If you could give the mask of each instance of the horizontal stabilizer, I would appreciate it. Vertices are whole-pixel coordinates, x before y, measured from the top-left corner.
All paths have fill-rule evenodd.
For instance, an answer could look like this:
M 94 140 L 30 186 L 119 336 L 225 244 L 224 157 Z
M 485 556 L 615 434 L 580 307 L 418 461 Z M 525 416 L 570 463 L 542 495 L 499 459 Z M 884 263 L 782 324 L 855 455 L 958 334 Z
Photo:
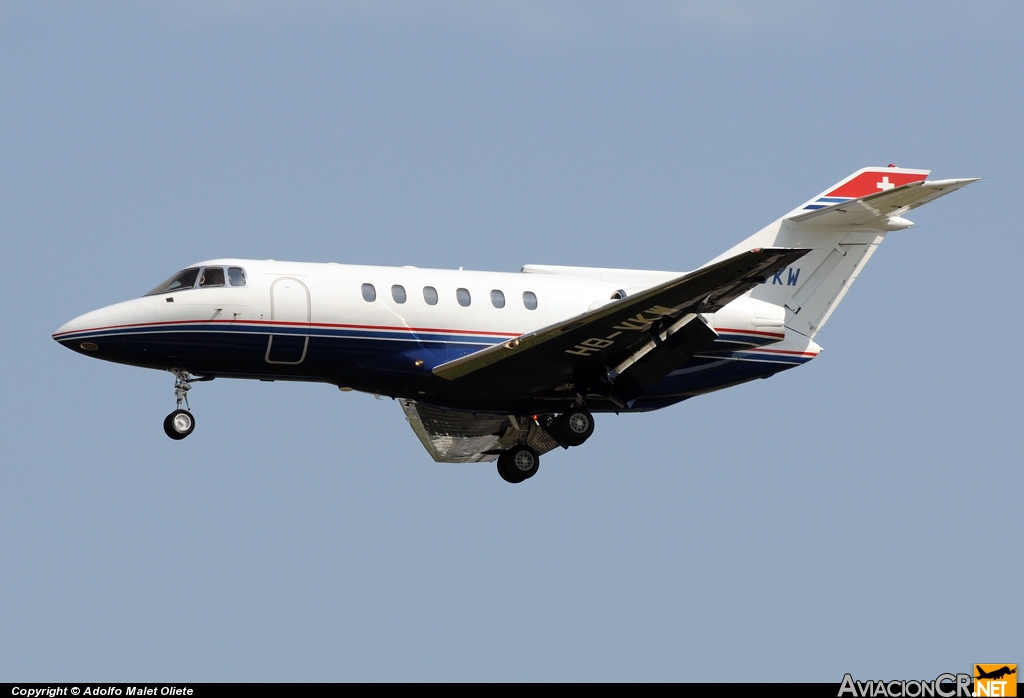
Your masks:
M 848 199 L 789 217 L 788 221 L 821 227 L 848 227 L 853 226 L 881 230 L 892 230 L 909 227 L 910 222 L 900 218 L 904 213 L 977 181 L 977 178 L 930 181 L 914 181 L 864 196 Z

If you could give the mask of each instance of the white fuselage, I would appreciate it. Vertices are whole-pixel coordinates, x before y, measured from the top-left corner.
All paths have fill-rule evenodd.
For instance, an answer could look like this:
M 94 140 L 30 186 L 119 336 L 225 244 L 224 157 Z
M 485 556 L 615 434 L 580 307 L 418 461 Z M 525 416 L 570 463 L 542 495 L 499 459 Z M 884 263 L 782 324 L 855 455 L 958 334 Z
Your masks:
M 680 275 L 674 272 L 529 266 L 519 273 L 509 273 L 233 259 L 216 259 L 193 265 L 205 274 L 190 288 L 144 296 L 82 315 L 60 328 L 54 338 L 71 348 L 98 358 L 154 368 L 187 370 L 200 375 L 321 381 L 375 393 L 421 397 L 430 393 L 425 384 L 431 369 L 445 362 L 575 316 Z M 783 309 L 745 296 L 706 318 L 721 335 L 714 352 L 695 366 L 698 382 L 675 380 L 655 406 L 789 368 L 813 357 L 820 350 L 808 339 L 785 331 Z M 207 269 L 235 270 L 244 269 L 244 285 L 201 286 Z M 720 371 L 723 363 L 746 362 L 742 370 Z

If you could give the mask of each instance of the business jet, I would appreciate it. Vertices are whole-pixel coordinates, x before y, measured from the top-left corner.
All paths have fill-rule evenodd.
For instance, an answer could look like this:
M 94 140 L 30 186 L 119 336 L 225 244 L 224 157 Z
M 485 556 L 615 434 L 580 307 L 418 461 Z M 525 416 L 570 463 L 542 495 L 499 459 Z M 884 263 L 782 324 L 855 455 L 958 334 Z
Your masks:
M 769 376 L 809 362 L 823 350 L 814 340 L 887 233 L 914 225 L 902 215 L 978 179 L 927 180 L 929 171 L 888 166 L 861 169 L 697 269 L 689 273 L 529 264 L 512 273 L 236 259 L 203 260 L 178 272 L 144 296 L 80 315 L 58 329 L 53 339 L 73 351 L 104 360 L 172 372 L 177 408 L 163 421 L 166 434 L 174 440 L 189 436 L 197 424 L 187 399 L 193 384 L 220 378 L 321 382 L 398 400 L 415 434 L 436 462 L 496 462 L 500 477 L 515 484 L 537 474 L 541 454 L 583 444 L 595 430 L 595 413 L 653 411 L 702 394 Z

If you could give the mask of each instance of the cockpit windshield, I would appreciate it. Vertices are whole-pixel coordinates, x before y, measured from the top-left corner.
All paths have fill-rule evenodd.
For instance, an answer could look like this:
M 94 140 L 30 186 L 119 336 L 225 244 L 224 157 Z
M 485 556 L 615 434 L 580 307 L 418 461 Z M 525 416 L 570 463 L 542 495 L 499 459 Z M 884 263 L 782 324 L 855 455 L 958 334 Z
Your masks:
M 246 287 L 246 273 L 241 267 L 227 267 L 227 280 L 225 276 L 225 268 L 220 266 L 193 267 L 181 271 L 145 295 L 155 295 L 196 288 L 224 287 L 227 281 L 231 287 Z
M 200 278 L 200 287 L 225 286 L 225 280 L 224 269 L 221 267 L 206 267 L 203 272 Z
M 155 288 L 145 295 L 154 295 L 194 288 L 200 269 L 197 267 L 183 270 L 179 272 Z

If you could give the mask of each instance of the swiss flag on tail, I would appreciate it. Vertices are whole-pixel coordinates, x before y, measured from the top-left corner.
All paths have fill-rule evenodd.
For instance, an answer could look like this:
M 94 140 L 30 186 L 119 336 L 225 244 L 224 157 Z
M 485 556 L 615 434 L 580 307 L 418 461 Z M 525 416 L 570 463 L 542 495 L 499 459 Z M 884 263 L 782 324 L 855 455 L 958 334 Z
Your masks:
M 879 193 L 912 183 L 926 180 L 930 170 L 905 169 L 892 166 L 887 167 L 870 167 L 859 170 L 807 202 L 790 213 L 789 216 L 796 214 L 823 209 L 833 205 Z
M 908 171 L 895 168 L 874 169 L 862 170 L 846 181 L 824 195 L 830 197 L 857 198 L 884 191 L 913 182 L 925 180 L 928 175 L 928 171 Z

